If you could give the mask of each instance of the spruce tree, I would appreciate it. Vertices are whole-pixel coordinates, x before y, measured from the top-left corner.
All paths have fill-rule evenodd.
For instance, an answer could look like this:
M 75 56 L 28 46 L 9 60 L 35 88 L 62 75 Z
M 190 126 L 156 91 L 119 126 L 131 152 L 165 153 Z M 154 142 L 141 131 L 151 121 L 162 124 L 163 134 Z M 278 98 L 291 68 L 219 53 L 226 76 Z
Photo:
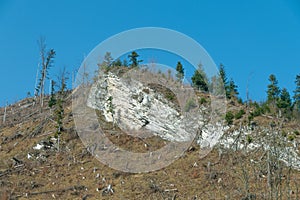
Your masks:
M 224 65 L 222 64 L 220 64 L 219 73 L 220 78 L 221 80 L 221 84 L 223 85 L 225 92 L 226 98 L 230 98 L 230 94 L 229 85 L 227 78 L 227 77 Z
M 225 70 L 225 68 L 223 64 L 220 64 L 219 72 L 220 76 L 221 79 L 224 86 L 225 88 L 228 84 L 227 77 Z
M 184 77 L 184 69 L 180 61 L 177 62 L 176 71 L 177 71 L 176 76 L 178 81 L 182 82 Z
M 280 97 L 278 101 L 278 107 L 281 108 L 286 108 L 290 109 L 292 105 L 292 104 L 289 92 L 288 91 L 286 88 L 283 88 L 281 92 Z
M 103 64 L 107 65 L 105 66 L 110 66 L 112 63 L 113 59 L 111 55 L 111 52 L 106 52 L 105 56 L 104 54 L 104 59 Z
M 112 65 L 118 67 L 122 66 L 122 62 L 119 58 L 113 62 Z
M 296 80 L 295 81 L 296 85 L 296 89 L 294 91 L 294 97 L 293 95 L 294 103 L 294 107 L 296 111 L 300 112 L 300 74 L 296 76 Z
M 278 108 L 282 110 L 283 114 L 287 117 L 290 117 L 291 112 L 292 108 L 292 103 L 290 95 L 287 89 L 285 88 L 283 88 L 281 92 L 280 97 L 278 100 L 277 104 Z
M 227 98 L 237 98 L 237 96 L 239 93 L 237 89 L 238 87 L 234 82 L 232 78 L 229 82 L 229 85 L 227 87 L 227 96 L 228 94 Z
M 55 81 L 51 80 L 51 90 L 50 99 L 48 103 L 48 105 L 51 109 L 56 103 L 55 90 L 55 83 L 56 85 Z
M 138 60 L 139 54 L 138 56 L 137 52 L 133 51 L 129 56 L 128 54 L 129 61 L 131 62 L 130 66 L 133 67 L 137 67 L 138 66 L 141 61 L 142 63 L 142 60 Z
M 206 75 L 203 69 L 201 64 L 199 64 L 198 68 L 194 73 L 194 74 L 191 79 L 194 87 L 195 87 L 199 90 L 206 92 L 208 92 L 208 80 Z
M 278 86 L 278 82 L 275 76 L 276 75 L 271 74 L 269 77 L 270 84 L 266 87 L 268 87 L 267 94 L 267 99 L 268 103 L 270 103 L 274 105 L 275 105 L 279 98 L 280 92 L 280 88 Z

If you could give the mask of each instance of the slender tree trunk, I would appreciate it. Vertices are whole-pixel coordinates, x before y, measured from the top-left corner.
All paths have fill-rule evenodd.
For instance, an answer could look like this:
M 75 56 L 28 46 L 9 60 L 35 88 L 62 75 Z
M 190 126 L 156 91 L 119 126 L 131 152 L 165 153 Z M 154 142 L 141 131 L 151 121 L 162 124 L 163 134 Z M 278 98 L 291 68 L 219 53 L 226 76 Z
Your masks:
M 270 150 L 268 150 L 267 155 L 267 182 L 269 194 L 269 199 L 272 199 L 272 179 L 271 181 L 272 177 L 271 173 L 270 160 Z
M 5 124 L 6 119 L 7 105 L 7 103 L 5 106 L 3 118 L 3 124 Z

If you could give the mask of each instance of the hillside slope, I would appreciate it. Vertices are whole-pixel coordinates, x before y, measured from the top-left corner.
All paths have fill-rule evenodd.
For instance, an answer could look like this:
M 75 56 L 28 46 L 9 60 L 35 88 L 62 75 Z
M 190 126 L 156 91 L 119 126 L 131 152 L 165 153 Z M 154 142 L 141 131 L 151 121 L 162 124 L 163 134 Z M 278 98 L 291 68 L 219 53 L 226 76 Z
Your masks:
M 297 133 L 300 129 L 298 121 L 286 121 L 278 120 L 270 116 L 261 116 L 254 118 L 249 126 L 247 112 L 239 118 L 234 120 L 233 125 L 203 126 L 199 134 L 184 154 L 170 165 L 160 170 L 146 173 L 132 173 L 115 170 L 103 164 L 96 159 L 91 148 L 84 146 L 76 130 L 73 118 L 71 92 L 69 92 L 64 103 L 63 129 L 59 142 L 55 136 L 56 126 L 54 111 L 46 106 L 41 111 L 40 104 L 33 105 L 33 99 L 28 98 L 7 107 L 5 124 L 1 120 L 0 133 L 0 199 L 161 199 L 290 199 L 300 199 L 300 174 L 298 170 L 299 138 Z M 103 116 L 100 111 L 98 115 L 98 120 L 107 137 L 116 145 L 129 151 L 138 152 L 146 152 L 161 148 L 168 142 L 168 137 L 162 137 L 158 134 L 145 140 L 126 134 Z M 209 133 L 221 131 L 223 136 L 219 143 L 207 154 L 203 151 L 203 137 L 209 137 Z M 209 110 L 209 99 L 206 94 L 196 92 L 197 97 L 201 103 L 202 111 Z M 228 110 L 236 113 L 242 109 L 251 111 L 251 109 L 236 102 L 228 102 Z M 3 118 L 4 108 L 0 108 L 1 118 Z M 292 153 L 297 159 L 293 160 Z

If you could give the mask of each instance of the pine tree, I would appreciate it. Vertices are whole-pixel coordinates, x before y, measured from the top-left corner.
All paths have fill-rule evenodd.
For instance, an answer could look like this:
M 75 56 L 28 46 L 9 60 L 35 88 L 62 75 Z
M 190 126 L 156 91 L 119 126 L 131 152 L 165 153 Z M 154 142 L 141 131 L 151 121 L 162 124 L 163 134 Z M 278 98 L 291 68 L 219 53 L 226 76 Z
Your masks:
M 198 68 L 194 73 L 194 74 L 191 79 L 192 79 L 193 86 L 197 88 L 199 90 L 206 92 L 208 92 L 208 80 L 206 75 L 203 69 L 201 63 L 200 65 L 199 63 Z
M 293 95 L 294 103 L 294 107 L 296 111 L 300 112 L 300 74 L 296 76 L 296 80 L 295 81 L 296 85 L 296 89 L 294 91 L 294 97 Z
M 122 66 L 122 63 L 120 59 L 119 58 L 113 62 L 112 65 L 115 66 L 119 67 Z
M 278 107 L 281 108 L 291 108 L 292 104 L 289 92 L 288 91 L 286 88 L 283 88 L 281 92 L 280 97 L 278 101 Z
M 178 81 L 182 82 L 184 77 L 184 69 L 180 61 L 178 61 L 176 68 L 177 74 L 176 72 L 176 76 L 178 80 Z
M 268 103 L 271 103 L 275 105 L 276 102 L 278 101 L 280 93 L 280 88 L 278 86 L 278 82 L 275 76 L 276 75 L 271 74 L 269 77 L 270 84 L 266 87 L 268 87 L 267 94 L 268 95 L 267 98 Z
M 277 104 L 278 108 L 282 110 L 283 114 L 288 117 L 290 117 L 290 115 L 292 108 L 292 103 L 289 92 L 288 91 L 286 88 L 283 88 L 281 92 L 280 97 L 278 100 Z
M 55 90 L 55 83 L 56 85 L 55 81 L 51 80 L 51 88 L 50 99 L 48 103 L 48 105 L 51 109 L 56 103 Z
M 219 72 L 220 78 L 224 88 L 226 96 L 226 98 L 230 98 L 230 94 L 229 85 L 227 78 L 227 77 L 224 65 L 222 64 L 220 64 Z
M 102 65 L 106 67 L 109 67 L 112 63 L 113 59 L 111 55 L 111 52 L 106 52 L 104 56 L 104 59 Z
M 97 79 L 97 76 L 102 73 L 101 72 L 105 71 L 103 72 L 107 72 L 109 71 L 109 67 L 113 64 L 113 59 L 110 52 L 106 52 L 104 56 L 104 58 L 102 62 L 97 64 L 98 66 L 98 68 L 96 72 L 96 77 L 93 79 Z
M 66 95 L 68 75 L 65 68 L 63 68 L 58 77 L 58 84 L 59 82 L 58 89 L 59 87 L 57 94 L 56 102 L 55 106 L 54 115 L 56 123 L 56 130 L 55 137 L 59 138 L 58 139 L 58 149 L 59 151 L 59 146 L 60 136 L 63 130 L 63 125 L 64 111 L 64 107 L 63 105 L 65 101 Z
M 223 64 L 220 64 L 219 72 L 221 80 L 222 80 L 224 86 L 228 85 L 227 76 L 225 70 L 225 68 Z
M 138 66 L 141 61 L 142 63 L 142 60 L 138 60 L 139 54 L 138 56 L 137 52 L 133 51 L 129 56 L 128 54 L 128 57 L 131 63 L 130 66 L 133 67 L 137 67 Z
M 210 82 L 209 87 L 209 91 L 211 91 L 213 95 L 218 96 L 223 96 L 223 97 L 225 96 L 225 92 L 223 82 L 221 79 L 220 75 L 219 74 L 217 75 L 212 76 Z
M 239 93 L 237 89 L 238 87 L 234 82 L 232 78 L 229 82 L 229 84 L 227 88 L 228 92 L 227 90 L 228 95 L 227 98 L 237 98 L 237 96 Z

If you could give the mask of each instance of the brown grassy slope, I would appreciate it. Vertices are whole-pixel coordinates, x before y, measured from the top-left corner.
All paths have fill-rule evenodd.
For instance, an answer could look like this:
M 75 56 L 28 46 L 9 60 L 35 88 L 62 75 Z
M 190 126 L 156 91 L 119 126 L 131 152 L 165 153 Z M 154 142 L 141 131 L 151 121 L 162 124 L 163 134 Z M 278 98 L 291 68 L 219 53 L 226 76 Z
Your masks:
M 117 171 L 102 164 L 89 153 L 83 145 L 75 130 L 72 115 L 70 98 L 65 104 L 64 129 L 61 140 L 60 152 L 54 149 L 36 151 L 31 148 L 41 141 L 49 141 L 49 136 L 53 136 L 55 132 L 55 124 L 51 110 L 45 107 L 42 113 L 39 112 L 38 105 L 34 107 L 30 106 L 22 109 L 17 109 L 31 100 L 27 99 L 8 108 L 13 111 L 8 113 L 6 124 L 1 124 L 0 135 L 0 199 L 133 199 L 242 199 L 248 193 L 256 195 L 256 199 L 264 199 L 267 192 L 267 178 L 264 170 L 258 171 L 259 167 L 250 162 L 250 158 L 257 159 L 261 152 L 255 152 L 246 156 L 240 152 L 224 151 L 220 157 L 217 148 L 201 160 L 199 156 L 199 147 L 194 144 L 190 150 L 168 167 L 158 171 L 139 174 L 134 174 Z M 110 136 L 112 141 L 130 150 L 143 151 L 144 142 L 122 134 Z M 292 199 L 299 198 L 299 172 L 292 169 L 291 194 Z M 149 142 L 158 147 L 164 142 L 153 137 Z M 114 191 L 113 195 L 102 192 L 110 183 Z M 32 155 L 44 155 L 43 159 L 27 158 L 28 152 Z M 245 188 L 245 174 L 249 176 L 249 187 L 247 192 Z M 282 192 L 283 199 L 287 199 L 287 191 Z M 22 163 L 14 163 L 13 158 L 19 159 Z M 239 110 L 241 106 L 235 106 L 232 110 Z M 2 107 L 0 114 L 4 113 Z M 245 120 L 246 116 L 240 120 Z

